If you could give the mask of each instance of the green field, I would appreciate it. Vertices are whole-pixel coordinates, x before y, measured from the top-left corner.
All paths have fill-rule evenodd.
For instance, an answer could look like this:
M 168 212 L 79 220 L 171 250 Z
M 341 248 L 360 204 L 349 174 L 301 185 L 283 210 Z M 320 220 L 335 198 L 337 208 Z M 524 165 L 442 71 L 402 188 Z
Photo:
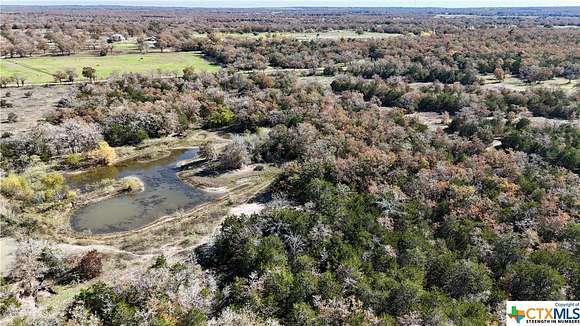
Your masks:
M 113 48 L 114 51 L 133 51 L 137 52 L 138 50 L 137 44 L 135 40 L 124 40 L 126 41 L 117 42 L 110 44 Z
M 76 70 L 79 80 L 83 79 L 81 73 L 83 67 L 90 66 L 97 70 L 97 79 L 105 79 L 113 73 L 132 72 L 147 73 L 160 71 L 165 74 L 175 72 L 181 74 L 182 69 L 187 66 L 193 66 L 196 71 L 217 71 L 219 67 L 205 60 L 199 53 L 189 52 L 171 52 L 169 53 L 125 54 L 101 57 L 86 55 L 60 56 L 49 56 L 12 59 L 0 59 L 0 76 L 7 77 L 17 75 L 24 77 L 26 84 L 54 82 L 53 74 L 57 71 L 71 68 Z

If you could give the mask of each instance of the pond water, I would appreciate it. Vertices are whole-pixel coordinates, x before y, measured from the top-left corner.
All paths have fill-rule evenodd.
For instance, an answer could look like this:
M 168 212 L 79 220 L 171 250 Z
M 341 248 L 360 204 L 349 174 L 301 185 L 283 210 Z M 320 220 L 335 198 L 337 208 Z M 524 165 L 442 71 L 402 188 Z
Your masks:
M 131 160 L 112 166 L 99 167 L 77 175 L 71 176 L 66 180 L 72 188 L 84 189 L 89 185 L 106 178 L 113 178 L 117 179 L 129 176 L 136 176 L 144 182 L 145 187 L 142 192 L 120 195 L 96 202 L 80 208 L 72 215 L 71 226 L 76 231 L 87 231 L 93 234 L 109 233 L 136 229 L 146 225 L 161 217 L 182 209 L 188 209 L 212 199 L 216 196 L 186 184 L 175 175 L 180 170 L 176 167 L 178 162 L 192 159 L 197 156 L 197 149 L 188 149 L 186 150 L 173 150 L 169 156 L 157 160 L 142 162 L 135 160 Z

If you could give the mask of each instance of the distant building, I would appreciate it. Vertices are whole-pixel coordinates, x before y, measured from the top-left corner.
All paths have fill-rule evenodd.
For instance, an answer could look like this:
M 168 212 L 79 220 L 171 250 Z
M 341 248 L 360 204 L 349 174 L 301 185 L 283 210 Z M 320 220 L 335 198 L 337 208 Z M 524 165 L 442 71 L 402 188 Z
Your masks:
M 109 36 L 108 40 L 113 41 L 111 42 L 116 42 L 125 41 L 126 39 L 123 35 L 116 33 L 118 34 L 113 34 L 110 36 Z

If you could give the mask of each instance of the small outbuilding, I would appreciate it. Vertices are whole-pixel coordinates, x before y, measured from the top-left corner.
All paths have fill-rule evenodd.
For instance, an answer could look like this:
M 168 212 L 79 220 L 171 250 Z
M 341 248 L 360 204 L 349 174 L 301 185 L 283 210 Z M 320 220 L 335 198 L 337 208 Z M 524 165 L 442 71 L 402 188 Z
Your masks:
M 109 36 L 108 40 L 113 41 L 111 42 L 116 42 L 125 41 L 126 39 L 122 34 L 118 34 L 117 32 L 117 34 L 113 34 Z

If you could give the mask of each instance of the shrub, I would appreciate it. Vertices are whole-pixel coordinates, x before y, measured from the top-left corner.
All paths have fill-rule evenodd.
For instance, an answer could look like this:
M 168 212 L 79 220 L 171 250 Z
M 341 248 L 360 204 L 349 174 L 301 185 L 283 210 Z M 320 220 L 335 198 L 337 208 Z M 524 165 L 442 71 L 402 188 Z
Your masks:
M 204 312 L 198 308 L 194 307 L 188 312 L 187 313 L 184 318 L 184 324 L 187 325 L 198 326 L 207 325 L 208 318 Z
M 225 106 L 221 105 L 219 107 L 211 112 L 206 122 L 207 127 L 213 128 L 226 126 L 227 125 L 234 120 L 236 116 L 234 112 L 229 108 Z
M 219 159 L 220 167 L 225 170 L 237 169 L 242 167 L 245 163 L 246 164 L 250 163 L 250 159 L 248 151 L 243 139 L 237 137 L 232 143 L 228 144 L 221 155 Z
M 72 311 L 76 305 L 81 305 L 93 314 L 99 317 L 106 324 L 112 325 L 111 321 L 114 317 L 114 313 L 113 309 L 118 303 L 120 299 L 112 287 L 109 286 L 102 282 L 99 282 L 86 289 L 81 290 L 79 295 L 75 296 L 74 301 L 71 305 L 68 310 L 67 316 L 69 319 L 73 317 Z
M 527 106 L 529 111 L 536 115 L 552 118 L 572 119 L 580 114 L 580 107 L 572 103 L 569 96 L 561 89 L 554 90 L 543 88 L 537 88 L 527 92 L 528 101 Z
M 484 294 L 491 289 L 491 280 L 484 266 L 474 262 L 468 261 L 460 261 L 452 265 L 452 267 L 449 271 L 443 288 L 453 297 L 458 298 L 465 296 L 469 298 L 477 297 Z M 461 283 L 461 287 L 457 285 Z
M 68 82 L 74 82 L 77 76 L 76 71 L 72 68 L 70 68 L 65 70 L 66 78 Z
M 53 189 L 57 190 L 62 188 L 64 184 L 64 176 L 61 174 L 57 172 L 51 172 L 43 177 L 42 180 L 41 180 L 46 189 Z
M 0 317 L 4 317 L 11 309 L 18 308 L 21 306 L 21 303 L 17 298 L 15 294 L 11 294 L 9 295 L 0 297 Z
M 16 113 L 12 112 L 9 112 L 7 116 L 7 119 L 9 123 L 14 123 L 18 121 L 18 117 Z
M 500 275 L 508 268 L 523 257 L 523 250 L 522 250 L 519 238 L 513 234 L 506 234 L 501 237 L 495 241 L 494 245 L 493 252 L 490 257 L 490 261 L 489 265 L 493 271 Z
M 77 195 L 76 191 L 70 190 L 68 191 L 67 191 L 66 195 L 66 199 L 72 202 L 77 199 Z
M 189 81 L 194 80 L 195 76 L 195 71 L 193 66 L 188 66 L 183 69 L 183 77 L 184 79 Z
M 209 161 L 213 161 L 217 159 L 218 155 L 214 145 L 208 142 L 200 146 L 200 148 L 199 152 L 201 156 L 205 158 Z
M 167 261 L 166 257 L 162 254 L 162 255 L 157 256 L 155 261 L 151 268 L 166 268 L 167 266 Z
M 91 67 L 83 67 L 82 70 L 82 76 L 92 81 L 96 79 L 96 69 Z
M 53 74 L 54 80 L 54 81 L 60 83 L 67 78 L 66 73 L 63 71 L 57 71 Z
M 135 106 L 124 109 L 116 109 L 109 113 L 102 123 L 103 127 L 103 134 L 105 139 L 110 145 L 115 146 L 134 145 L 140 143 L 144 140 L 150 138 L 155 138 L 181 131 L 188 125 L 188 121 L 180 121 L 179 114 L 174 111 L 162 112 L 151 105 L 145 108 L 139 108 Z M 179 124 L 184 122 L 184 125 Z
M 61 250 L 48 247 L 44 247 L 41 251 L 39 259 L 44 265 L 46 268 L 45 277 L 53 278 L 57 278 L 66 272 L 67 269 L 66 258 Z
M 0 190 L 5 196 L 10 197 L 18 198 L 29 197 L 32 195 L 32 190 L 29 185 L 28 181 L 22 176 L 14 174 L 11 174 L 4 178 L 0 182 Z
M 94 278 L 98 276 L 102 271 L 102 260 L 101 256 L 97 251 L 93 249 L 85 254 L 81 259 L 78 265 L 78 270 L 80 278 L 84 280 L 89 280 Z
M 65 163 L 68 167 L 72 168 L 76 168 L 79 167 L 83 159 L 83 157 L 81 154 L 77 153 L 75 153 L 68 155 L 65 159 Z
M 334 76 L 336 74 L 337 70 L 337 68 L 333 66 L 325 66 L 323 70 L 323 75 L 328 76 Z
M 63 196 L 62 190 L 64 186 L 64 178 L 61 173 L 53 172 L 42 177 L 41 181 L 44 187 L 44 191 L 42 193 L 43 197 L 39 197 L 43 200 L 61 199 Z M 38 191 L 37 194 L 41 194 Z
M 8 101 L 4 99 L 0 99 L 0 108 L 12 108 L 13 106 L 13 104 L 8 102 Z
M 109 165 L 113 164 L 113 163 L 116 158 L 116 153 L 114 149 L 115 148 L 110 147 L 108 143 L 106 141 L 102 141 L 98 143 L 98 148 L 94 151 L 94 155 L 97 161 L 101 163 L 102 164 Z
M 122 190 L 126 192 L 136 192 L 141 191 L 144 189 L 144 185 L 142 181 L 138 178 L 129 176 L 122 179 Z
M 12 108 L 13 106 L 13 104 L 8 102 L 6 99 L 0 99 L 0 108 Z

